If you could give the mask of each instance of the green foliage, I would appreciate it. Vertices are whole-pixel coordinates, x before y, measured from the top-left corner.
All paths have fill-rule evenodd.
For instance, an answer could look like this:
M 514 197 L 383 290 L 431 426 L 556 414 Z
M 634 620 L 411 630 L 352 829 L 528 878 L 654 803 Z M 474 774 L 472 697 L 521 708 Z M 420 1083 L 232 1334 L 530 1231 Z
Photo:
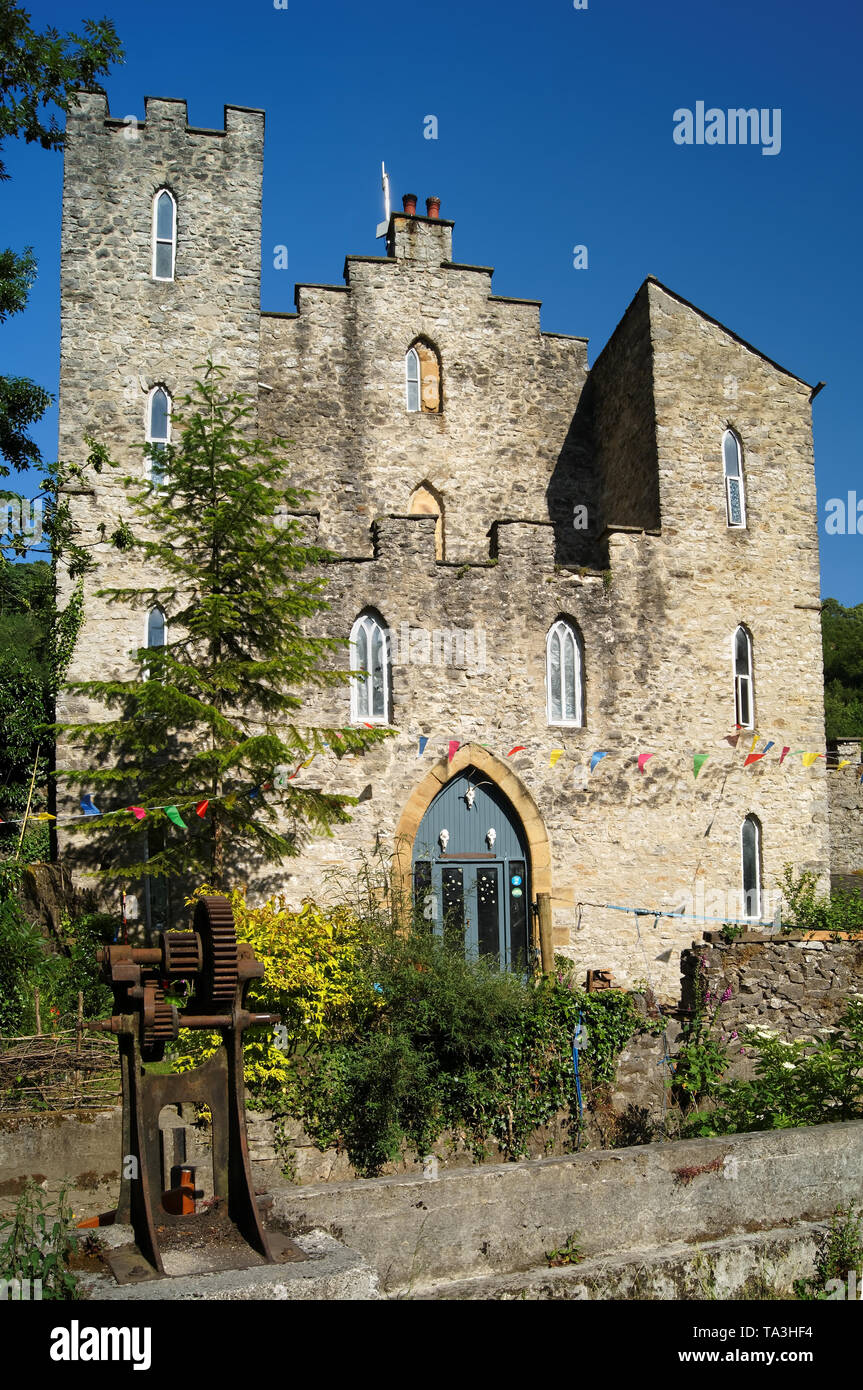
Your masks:
M 118 923 L 115 918 L 105 913 L 85 913 L 74 919 L 64 916 L 60 928 L 60 952 L 47 958 L 42 967 L 40 984 L 51 1012 L 68 1027 L 77 1011 L 79 991 L 83 996 L 83 1015 L 89 1019 L 102 1017 L 112 1011 L 113 996 L 111 990 L 102 980 L 99 966 L 96 961 L 96 952 L 103 944 L 113 942 Z
M 719 935 L 723 942 L 727 944 L 733 944 L 737 939 L 743 935 L 744 926 L 727 923 L 719 929 Z
M 784 1128 L 863 1118 L 863 995 L 851 995 L 836 1026 L 819 1029 L 816 1039 L 784 1042 L 771 1030 L 763 1028 L 746 1031 L 741 1041 L 755 1053 L 755 1076 L 749 1080 L 736 1079 L 711 1087 L 710 1094 L 715 1107 L 692 1115 L 685 1128 L 688 1135 L 714 1135 Z
M 393 734 L 384 728 L 308 729 L 297 724 L 304 688 L 344 685 L 350 673 L 332 668 L 331 657 L 344 642 L 314 635 L 310 620 L 327 608 L 324 578 L 300 578 L 304 568 L 331 560 L 329 553 L 305 542 L 301 525 L 289 515 L 307 495 L 285 485 L 284 440 L 263 441 L 252 434 L 255 403 L 221 385 L 224 371 L 208 361 L 203 376 L 172 418 L 181 440 L 175 447 L 143 446 L 162 485 L 125 479 L 141 528 L 132 535 L 135 554 L 162 579 L 156 586 L 100 590 L 111 602 L 149 609 L 158 604 L 167 615 L 170 640 L 165 647 L 137 650 L 133 679 L 79 682 L 70 688 L 116 711 L 115 719 L 62 727 L 84 752 L 86 768 L 62 776 L 125 808 L 133 801 L 149 811 L 148 824 L 165 833 L 145 858 L 140 828 L 127 815 L 94 817 L 79 828 L 95 841 L 102 877 L 201 875 L 218 888 L 227 879 L 226 856 L 275 863 L 297 853 L 300 830 L 331 834 L 331 826 L 348 821 L 353 798 L 288 782 L 273 790 L 274 769 L 281 764 L 292 768 L 322 753 L 341 758 Z M 190 829 L 177 831 L 157 808 L 169 803 L 190 815 Z M 211 802 L 206 819 L 195 818 L 194 805 L 205 797 Z
M 817 893 L 817 876 L 814 872 L 805 870 L 795 877 L 792 866 L 785 864 L 782 882 L 782 894 L 792 923 L 786 923 L 786 929 L 794 928 L 803 931 L 824 931 L 832 933 L 863 931 L 863 895 L 839 889 L 833 889 L 828 895 L 819 897 Z
M 847 1208 L 840 1205 L 834 1211 L 829 1228 L 819 1238 L 816 1255 L 814 1277 L 795 1281 L 794 1289 L 798 1298 L 809 1301 L 836 1297 L 836 1280 L 847 1285 L 850 1272 L 854 1271 L 859 1281 L 863 1267 L 863 1212 L 852 1204 Z
M 561 1267 L 580 1263 L 584 1257 L 578 1242 L 578 1233 L 576 1232 L 570 1235 L 563 1246 L 545 1253 L 549 1267 Z
M 13 1217 L 0 1220 L 0 1280 L 28 1280 L 41 1280 L 41 1299 L 46 1300 L 75 1300 L 78 1296 L 77 1282 L 69 1267 L 70 1259 L 78 1248 L 73 1214 L 67 1203 L 65 1190 L 60 1193 L 56 1206 L 49 1202 L 35 1183 L 28 1183 L 18 1202 Z
M 572 1048 L 575 1028 L 580 1019 L 587 1027 L 588 1044 L 581 1055 L 582 1081 L 587 1091 L 604 1087 L 613 1077 L 617 1053 L 642 1023 L 627 997 L 615 990 L 589 995 L 573 986 L 571 964 L 560 958 L 557 973 L 536 983 L 498 968 L 486 959 L 470 960 L 420 923 L 405 931 L 371 904 L 357 916 L 343 988 L 349 1004 L 337 1008 L 315 1039 L 306 1035 L 281 1077 L 266 1077 L 255 1065 L 254 1044 L 247 1044 L 247 1076 L 251 1093 L 278 1113 L 297 1115 L 320 1147 L 340 1146 L 360 1173 L 371 1177 L 406 1148 L 422 1156 L 447 1129 L 463 1141 L 481 1159 L 494 1141 L 510 1159 L 527 1154 L 529 1136 L 563 1110 L 569 1110 L 574 1132 L 579 1126 Z M 258 1008 L 275 1009 L 278 997 L 265 982 L 255 999 Z
M 702 956 L 699 961 L 695 982 L 696 1000 L 692 1018 L 685 1024 L 674 1063 L 673 1077 L 666 1083 L 672 1088 L 675 1098 L 684 1110 L 690 1108 L 715 1091 L 730 1064 L 724 1041 L 716 1036 L 714 1030 L 721 1006 L 730 996 L 730 989 L 718 998 L 714 998 L 707 985 L 707 965 Z
M 0 892 L 0 1036 L 21 1035 L 32 1023 L 33 989 L 44 965 L 45 955 L 41 934 L 25 917 L 15 897 Z
M 822 634 L 824 666 L 826 731 L 828 740 L 863 736 L 863 603 L 853 607 L 844 607 L 832 598 L 827 598 L 822 605 Z

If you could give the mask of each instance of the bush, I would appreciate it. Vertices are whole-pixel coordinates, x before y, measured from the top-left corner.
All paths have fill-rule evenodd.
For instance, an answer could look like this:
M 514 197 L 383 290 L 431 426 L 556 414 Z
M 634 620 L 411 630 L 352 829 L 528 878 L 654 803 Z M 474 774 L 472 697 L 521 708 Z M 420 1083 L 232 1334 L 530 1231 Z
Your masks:
M 817 897 L 817 877 L 815 872 L 804 870 L 795 879 L 791 865 L 785 865 L 782 886 L 782 892 L 795 928 L 802 931 L 849 932 L 863 931 L 863 895 L 835 888 L 826 896 Z
M 38 983 L 46 960 L 43 939 L 39 930 L 28 921 L 16 899 L 12 896 L 0 897 L 0 1036 L 8 1037 L 22 1034 L 33 1026 L 34 1000 L 34 988 Z
M 685 1129 L 688 1135 L 715 1135 L 792 1127 L 863 1118 L 863 995 L 851 995 L 836 1028 L 823 1028 L 817 1041 L 782 1042 L 767 1028 L 746 1031 L 742 1040 L 756 1052 L 756 1076 L 750 1080 L 733 1080 L 714 1087 L 715 1109 L 692 1116 Z
M 77 1297 L 77 1282 L 69 1267 L 69 1260 L 78 1247 L 73 1214 L 67 1204 L 65 1191 L 60 1194 L 56 1207 L 47 1202 L 44 1195 L 34 1183 L 28 1183 L 18 1202 L 13 1217 L 0 1221 L 0 1277 L 5 1282 L 29 1280 L 32 1295 L 34 1279 L 41 1281 L 41 1299 L 46 1300 L 71 1300 Z

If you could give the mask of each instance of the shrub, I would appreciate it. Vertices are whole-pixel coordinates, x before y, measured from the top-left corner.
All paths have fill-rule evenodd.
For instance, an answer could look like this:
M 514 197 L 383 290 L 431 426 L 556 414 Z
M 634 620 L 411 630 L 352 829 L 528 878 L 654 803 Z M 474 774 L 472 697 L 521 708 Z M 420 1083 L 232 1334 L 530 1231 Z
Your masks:
M 693 1115 L 686 1127 L 687 1134 L 712 1135 L 792 1127 L 863 1118 L 863 995 L 851 995 L 836 1028 L 821 1028 L 818 1040 L 784 1042 L 766 1028 L 747 1031 L 742 1039 L 756 1054 L 756 1076 L 750 1080 L 734 1080 L 718 1085 L 712 1092 L 716 1108 Z
M 41 1280 L 41 1299 L 46 1300 L 71 1300 L 77 1298 L 77 1282 L 69 1267 L 69 1260 L 78 1247 L 73 1214 L 67 1204 L 65 1191 L 61 1192 L 55 1208 L 34 1183 L 28 1183 L 18 1202 L 13 1217 L 0 1221 L 0 1277 L 5 1282 L 31 1280 Z
M 817 874 L 805 869 L 795 878 L 791 865 L 785 865 L 782 886 L 782 892 L 795 928 L 802 931 L 825 931 L 831 933 L 863 931 L 863 895 L 840 889 L 833 889 L 828 895 L 817 897 Z

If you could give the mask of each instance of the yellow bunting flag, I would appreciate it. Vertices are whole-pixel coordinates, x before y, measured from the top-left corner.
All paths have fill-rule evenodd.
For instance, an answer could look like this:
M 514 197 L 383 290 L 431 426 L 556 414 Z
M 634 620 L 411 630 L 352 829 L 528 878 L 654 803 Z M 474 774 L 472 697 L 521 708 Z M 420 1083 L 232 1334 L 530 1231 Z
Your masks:
M 803 752 L 802 759 L 803 766 L 807 768 L 812 766 L 819 758 L 823 757 L 823 754 L 816 752 Z
M 549 766 L 553 768 L 557 762 L 563 755 L 566 750 L 553 750 L 550 755 L 550 761 Z

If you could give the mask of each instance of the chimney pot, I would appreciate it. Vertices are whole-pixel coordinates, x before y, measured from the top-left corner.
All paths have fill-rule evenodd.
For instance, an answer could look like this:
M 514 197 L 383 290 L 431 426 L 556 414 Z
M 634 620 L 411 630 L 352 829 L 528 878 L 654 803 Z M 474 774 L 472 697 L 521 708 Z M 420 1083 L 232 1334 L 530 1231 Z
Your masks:
M 416 215 L 417 201 L 417 195 L 409 193 L 403 196 L 403 206 L 405 214 L 413 216 Z
M 427 217 L 436 219 L 439 218 L 440 210 L 440 197 L 431 196 L 426 199 Z

